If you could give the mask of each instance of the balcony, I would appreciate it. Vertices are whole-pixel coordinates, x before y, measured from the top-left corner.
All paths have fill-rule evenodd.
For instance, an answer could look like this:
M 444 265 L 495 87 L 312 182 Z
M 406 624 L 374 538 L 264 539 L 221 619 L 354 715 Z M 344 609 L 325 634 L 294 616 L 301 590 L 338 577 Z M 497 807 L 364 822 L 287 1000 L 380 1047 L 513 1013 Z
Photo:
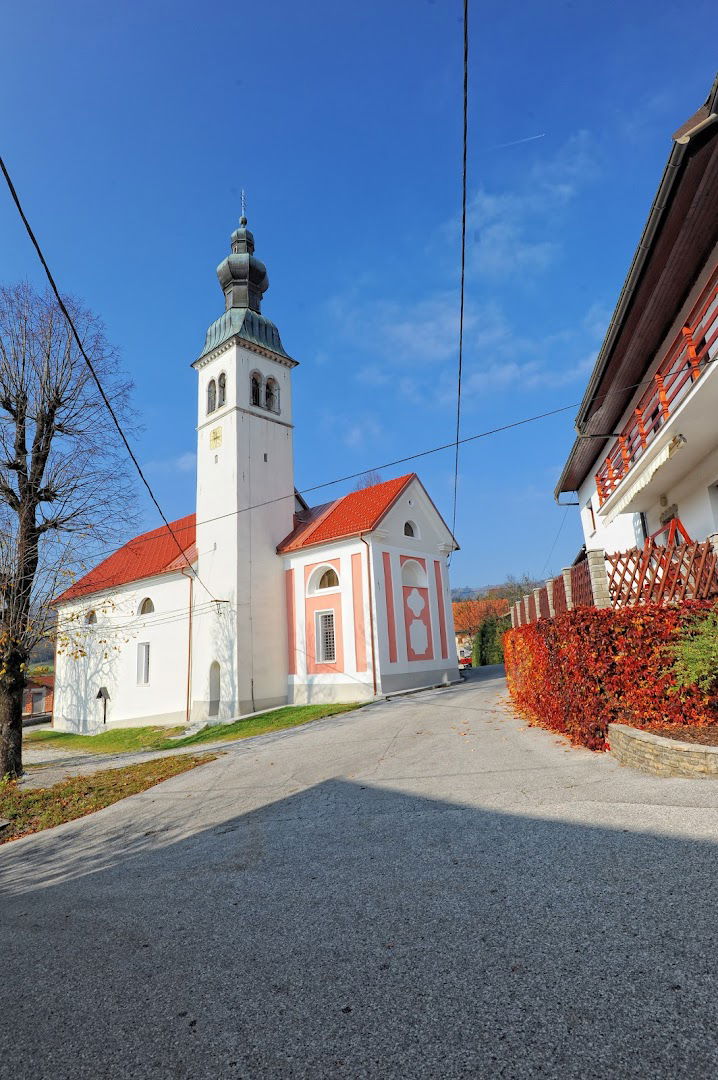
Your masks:
M 715 418 L 718 413 L 718 364 L 714 363 L 718 356 L 718 269 L 694 307 L 689 318 L 646 387 L 632 414 L 595 476 L 601 516 L 611 519 L 618 514 L 647 508 L 654 499 L 657 488 L 667 489 L 717 445 Z

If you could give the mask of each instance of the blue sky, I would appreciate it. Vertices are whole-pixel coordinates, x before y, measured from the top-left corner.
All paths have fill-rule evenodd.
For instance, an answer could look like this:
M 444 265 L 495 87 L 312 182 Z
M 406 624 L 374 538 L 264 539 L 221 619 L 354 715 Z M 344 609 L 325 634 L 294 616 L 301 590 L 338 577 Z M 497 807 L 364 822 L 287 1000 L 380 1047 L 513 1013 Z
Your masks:
M 304 488 L 448 441 L 453 437 L 457 344 L 461 110 L 461 0 L 365 0 L 361 5 L 265 0 L 262 4 L 132 3 L 124 5 L 31 2 L 4 10 L 2 152 L 60 285 L 101 315 L 136 387 L 135 401 L 144 427 L 136 446 L 168 517 L 178 517 L 194 508 L 195 374 L 190 367 L 223 303 L 215 273 L 239 214 L 240 188 L 247 188 L 249 221 L 272 281 L 262 309 L 278 324 L 286 349 L 301 362 L 294 375 L 296 483 Z M 674 129 L 703 102 L 715 72 L 716 5 L 695 0 L 688 31 L 684 5 L 675 2 L 551 3 L 472 0 L 468 262 L 463 434 L 468 435 L 541 411 L 578 402 L 660 178 Z M 549 554 L 564 513 L 553 503 L 553 488 L 572 441 L 574 411 L 474 443 L 462 450 L 453 585 L 487 584 L 513 574 L 555 572 L 572 559 L 581 541 L 576 509 L 569 510 L 553 554 Z M 1 280 L 41 282 L 35 258 L 5 193 L 0 193 Z M 417 461 L 416 468 L 443 514 L 450 519 L 453 459 L 450 451 Z M 151 507 L 138 490 L 145 527 L 158 524 Z M 320 502 L 354 486 L 346 484 L 317 493 Z

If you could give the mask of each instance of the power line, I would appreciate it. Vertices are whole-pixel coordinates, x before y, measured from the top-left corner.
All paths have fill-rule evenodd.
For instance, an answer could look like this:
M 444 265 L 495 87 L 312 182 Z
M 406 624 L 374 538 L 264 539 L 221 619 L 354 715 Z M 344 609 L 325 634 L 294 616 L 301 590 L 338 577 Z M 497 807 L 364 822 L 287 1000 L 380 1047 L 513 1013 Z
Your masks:
M 568 511 L 572 504 L 568 503 L 565 507 L 559 526 L 550 550 L 541 571 L 542 577 L 545 572 L 549 564 L 552 557 L 562 531 L 568 514 Z
M 375 466 L 371 469 L 364 468 L 358 472 L 340 477 L 297 490 L 299 494 L 303 495 L 358 478 L 365 475 L 367 471 L 376 471 L 385 470 L 453 448 L 456 443 L 452 441 Z M 463 445 L 578 408 L 581 403 L 576 402 L 524 418 L 462 438 L 458 441 Z M 290 493 L 195 522 L 194 526 L 208 524 L 273 504 L 277 502 L 295 498 L 295 490 Z M 92 558 L 108 557 L 125 547 L 150 542 L 157 538 L 140 535 L 117 547 L 94 553 Z M 654 381 L 652 377 L 635 383 L 616 388 L 596 397 L 597 402 L 602 402 L 613 395 L 649 385 Z M 706 361 L 704 366 L 717 361 L 717 357 Z M 190 530 L 193 525 L 186 525 L 180 532 Z M 99 591 L 93 585 L 93 591 Z
M 460 439 L 462 445 L 545 418 L 568 411 L 577 407 L 576 403 L 565 406 L 503 425 Z M 194 526 L 209 524 L 274 504 L 287 499 L 294 499 L 296 493 L 293 491 L 284 495 L 236 509 L 195 522 Z M 456 442 L 452 441 L 377 466 L 377 470 L 384 470 L 444 451 L 454 448 Z M 303 495 L 364 476 L 367 470 L 360 471 L 297 490 L 298 494 Z M 109 557 L 123 548 L 156 541 L 157 537 L 140 535 L 115 548 L 106 549 L 105 558 Z M 178 532 L 189 531 L 193 526 L 187 525 Z M 94 582 L 91 587 L 93 592 L 99 590 Z M 99 557 L 102 553 L 97 551 L 93 557 Z
M 18 195 L 3 159 L 0 155 L 0 165 L 13 200 L 30 239 L 36 251 L 60 308 L 71 330 L 72 335 L 124 445 L 147 491 L 161 518 L 175 542 L 179 552 L 198 581 L 212 599 L 216 599 L 200 578 L 197 572 L 190 562 L 173 531 L 133 451 L 114 410 L 103 388 L 93 365 L 83 346 L 73 320 L 61 296 L 43 253 L 21 205 Z
M 464 0 L 463 11 L 463 129 L 462 152 L 462 195 L 461 240 L 460 303 L 458 355 L 456 426 L 452 519 L 451 534 L 455 536 L 456 526 L 459 464 L 463 354 L 465 291 L 466 216 L 467 198 L 467 152 L 468 130 L 468 65 L 469 43 L 468 18 L 468 0 Z

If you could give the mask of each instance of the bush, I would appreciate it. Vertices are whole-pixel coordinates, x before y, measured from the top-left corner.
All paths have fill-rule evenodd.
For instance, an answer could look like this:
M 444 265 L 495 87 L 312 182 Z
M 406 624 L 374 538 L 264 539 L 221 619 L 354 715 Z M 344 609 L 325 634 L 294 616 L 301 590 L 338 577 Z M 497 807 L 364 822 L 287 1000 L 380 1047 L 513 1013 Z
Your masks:
M 508 631 L 503 639 L 509 692 L 515 706 L 530 722 L 566 735 L 574 742 L 595 750 L 604 749 L 608 723 L 621 722 L 637 727 L 670 724 L 704 725 L 718 722 L 716 706 L 694 678 L 679 684 L 679 675 L 670 658 L 680 647 L 696 618 L 709 612 L 716 618 L 715 605 L 707 601 L 691 601 L 678 608 L 653 605 L 618 610 L 583 608 Z
M 499 617 L 491 614 L 482 624 L 475 640 L 478 644 L 478 665 L 502 664 L 504 659 L 503 644 L 503 636 L 511 624 L 510 617 Z
M 715 692 L 718 679 L 718 612 L 712 611 L 706 615 L 695 618 L 681 630 L 671 651 L 674 657 L 674 671 L 677 690 L 694 684 L 706 693 Z

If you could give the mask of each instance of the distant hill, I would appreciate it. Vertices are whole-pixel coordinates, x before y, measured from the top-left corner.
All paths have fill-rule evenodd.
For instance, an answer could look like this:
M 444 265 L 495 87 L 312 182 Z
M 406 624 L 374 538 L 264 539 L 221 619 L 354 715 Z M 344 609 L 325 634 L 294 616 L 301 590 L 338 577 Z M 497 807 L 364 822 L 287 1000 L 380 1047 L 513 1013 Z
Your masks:
M 29 660 L 30 665 L 52 665 L 54 662 L 54 656 L 55 652 L 54 643 L 50 641 L 42 641 L 32 649 Z
M 453 588 L 451 594 L 453 601 L 458 601 L 482 598 L 492 591 L 502 589 L 500 584 L 477 587 L 471 587 L 465 586 Z

